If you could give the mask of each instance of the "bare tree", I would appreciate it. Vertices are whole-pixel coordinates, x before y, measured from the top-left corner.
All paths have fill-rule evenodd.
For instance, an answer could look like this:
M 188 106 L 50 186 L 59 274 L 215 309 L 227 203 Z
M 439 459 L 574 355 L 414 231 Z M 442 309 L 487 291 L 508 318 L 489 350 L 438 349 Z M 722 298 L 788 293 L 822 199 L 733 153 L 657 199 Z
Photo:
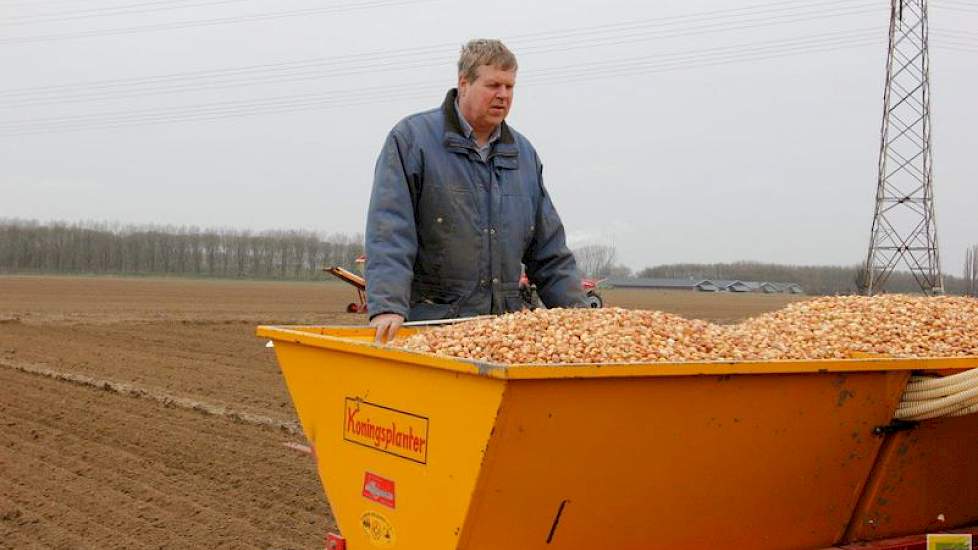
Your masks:
M 608 276 L 614 263 L 616 256 L 616 249 L 614 245 L 591 244 L 582 246 L 573 251 L 578 267 L 582 274 L 588 277 L 604 277 Z
M 609 268 L 607 273 L 600 275 L 600 277 L 610 277 L 626 279 L 632 277 L 633 273 L 631 268 L 625 265 L 621 264 L 612 264 Z
M 854 282 L 857 294 L 866 295 L 869 287 L 869 269 L 865 264 L 859 266 L 854 277 Z
M 966 250 L 964 273 L 964 279 L 968 295 L 973 296 L 978 296 L 978 245 L 973 245 Z

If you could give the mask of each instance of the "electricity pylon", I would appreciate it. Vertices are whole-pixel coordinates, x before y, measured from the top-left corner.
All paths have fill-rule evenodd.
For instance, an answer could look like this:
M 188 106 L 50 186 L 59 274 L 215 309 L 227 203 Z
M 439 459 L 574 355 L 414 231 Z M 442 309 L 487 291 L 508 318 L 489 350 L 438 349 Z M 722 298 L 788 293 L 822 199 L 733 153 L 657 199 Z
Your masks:
M 927 0 L 891 0 L 888 55 L 875 212 L 864 281 L 865 291 L 870 295 L 882 290 L 892 272 L 902 260 L 926 294 L 943 294 L 944 288 L 939 257 L 932 176 Z

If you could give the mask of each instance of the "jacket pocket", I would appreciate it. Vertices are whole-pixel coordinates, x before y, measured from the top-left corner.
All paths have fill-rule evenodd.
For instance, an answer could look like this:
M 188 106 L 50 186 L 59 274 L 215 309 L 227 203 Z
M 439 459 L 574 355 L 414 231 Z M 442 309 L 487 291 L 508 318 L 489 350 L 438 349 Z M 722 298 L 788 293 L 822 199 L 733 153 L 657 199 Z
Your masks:
M 409 320 L 428 320 L 453 318 L 457 316 L 462 296 L 462 292 L 444 286 L 421 283 L 413 283 L 412 288 L 411 304 L 409 315 Z

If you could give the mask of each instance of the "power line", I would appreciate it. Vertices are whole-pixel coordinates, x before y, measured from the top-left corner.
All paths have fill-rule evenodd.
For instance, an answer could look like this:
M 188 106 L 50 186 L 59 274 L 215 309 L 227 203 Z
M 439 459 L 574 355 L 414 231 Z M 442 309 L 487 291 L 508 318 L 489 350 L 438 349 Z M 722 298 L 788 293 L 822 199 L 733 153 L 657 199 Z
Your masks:
M 577 35 L 598 32 L 618 32 L 635 27 L 668 27 L 675 24 L 669 21 L 677 18 L 714 19 L 718 17 L 726 18 L 730 12 L 747 10 L 747 7 L 736 10 L 716 10 L 694 15 L 688 15 L 627 22 L 532 33 L 508 36 L 506 40 L 525 41 L 547 40 L 567 35 Z M 321 57 L 289 62 L 246 66 L 228 69 L 227 71 L 248 70 L 280 66 L 325 63 L 332 64 L 336 62 L 354 61 L 366 58 L 397 56 L 419 52 L 442 51 L 446 48 L 454 47 L 455 43 L 442 43 L 428 46 L 390 50 L 385 50 L 325 58 Z M 145 78 L 108 80 L 80 83 L 76 85 L 89 87 L 120 82 L 138 81 L 157 78 L 164 79 L 201 75 L 212 72 L 225 72 L 225 69 L 215 71 L 195 71 L 169 74 Z M 21 90 L 31 93 L 62 86 L 61 85 L 26 88 Z M 848 4 L 850 0 L 838 0 L 824 4 Z M 786 7 L 778 6 L 773 10 L 765 10 L 762 14 L 771 11 L 783 11 Z M 18 92 L 18 89 L 0 93 Z
M 608 77 L 629 76 L 679 70 L 729 65 L 741 62 L 767 60 L 803 54 L 824 52 L 883 43 L 884 37 L 853 37 L 848 39 L 814 45 L 800 44 L 794 46 L 768 47 L 754 51 L 723 51 L 721 55 L 701 58 L 693 56 L 671 60 L 664 64 L 644 63 L 627 64 L 592 70 L 585 74 L 568 77 L 561 75 L 548 75 L 544 83 L 555 83 L 576 82 Z M 538 80 L 530 79 L 530 84 L 538 84 Z
M 19 8 L 24 6 L 28 6 L 34 8 L 38 7 L 37 3 L 30 0 L 0 0 L 0 6 L 6 6 L 12 8 Z M 68 5 L 77 5 L 77 0 L 52 0 L 43 4 L 44 7 Z
M 631 21 L 573 28 L 553 32 L 548 34 L 577 35 L 596 32 L 625 30 L 634 27 L 652 27 L 671 26 L 676 23 L 695 22 L 718 19 L 725 21 L 729 21 L 731 17 L 774 14 L 778 12 L 815 8 L 817 12 L 821 12 L 830 6 L 859 7 L 860 2 L 855 2 L 851 0 L 833 0 L 815 3 L 804 0 L 792 0 L 780 2 L 749 5 L 736 8 L 728 8 Z M 518 40 L 527 37 L 531 37 L 538 33 L 531 33 L 526 35 L 514 35 L 509 38 Z M 872 1 L 861 0 L 862 6 L 867 7 L 875 5 Z
M 945 4 L 950 5 L 956 5 L 971 8 L 978 9 L 978 2 L 973 2 L 962 0 L 939 0 L 931 3 L 937 5 Z
M 117 99 L 160 93 L 226 88 L 240 85 L 273 82 L 288 82 L 362 73 L 374 69 L 403 69 L 447 64 L 452 60 L 442 53 L 448 49 L 448 45 L 434 45 L 417 48 L 378 52 L 204 71 L 184 72 L 132 79 L 118 79 L 7 90 L 0 90 L 0 106 Z M 876 9 L 867 7 L 846 10 L 832 9 L 758 17 L 752 19 L 712 22 L 708 18 L 679 28 L 675 21 L 670 28 L 660 20 L 644 21 L 640 27 L 634 22 L 523 35 L 510 44 L 519 45 L 520 56 L 622 44 L 632 42 L 694 36 L 719 32 L 747 30 L 768 26 L 861 14 Z
M 933 7 L 939 10 L 944 10 L 957 12 L 962 13 L 974 14 L 978 14 L 978 6 L 973 7 L 969 6 L 952 5 L 948 4 L 935 3 Z
M 291 10 L 277 12 L 186 21 L 145 25 L 111 29 L 95 30 L 24 37 L 0 39 L 0 45 L 20 44 L 57 41 L 84 38 L 153 32 L 250 22 L 336 13 L 344 13 L 357 10 L 410 5 L 435 1 L 437 0 L 367 0 L 358 3 Z
M 123 14 L 139 13 L 184 8 L 242 2 L 247 0 L 213 0 L 206 2 L 187 0 L 152 0 L 145 2 L 79 10 L 70 10 L 66 12 L 56 12 L 23 16 L 16 16 L 5 19 L 0 19 L 0 24 L 14 25 L 24 23 L 34 23 L 33 19 L 42 19 L 41 23 L 56 22 L 61 20 L 56 18 L 75 19 L 102 15 L 111 16 Z M 798 0 L 768 4 L 759 4 L 716 10 L 711 10 L 715 13 L 734 13 L 753 10 L 760 8 L 772 8 L 776 10 L 780 5 L 796 3 Z M 663 18 L 666 19 L 681 19 L 689 15 L 679 15 Z M 0 0 L 0 6 L 5 2 Z M 827 2 L 832 4 L 837 2 Z
M 164 11 L 176 9 L 200 7 L 238 3 L 250 0 L 213 0 L 205 2 L 169 1 L 162 1 L 159 0 L 111 7 L 93 8 L 78 10 L 11 17 L 0 19 L 0 25 L 11 26 L 62 22 L 88 18 L 109 16 L 128 15 Z
M 538 69 L 530 77 L 537 78 L 541 75 L 556 72 L 566 72 L 570 69 L 587 72 L 605 69 L 611 67 L 649 62 L 668 62 L 676 60 L 682 61 L 717 54 L 731 54 L 748 53 L 774 49 L 785 49 L 822 43 L 871 38 L 866 29 L 858 29 L 854 31 L 839 31 L 789 39 L 782 39 L 712 47 L 703 49 L 689 50 L 667 53 L 648 54 L 634 57 L 585 63 L 577 63 L 555 67 Z M 390 90 L 389 84 L 370 87 L 362 87 L 350 91 L 355 92 L 359 90 L 369 91 L 373 89 Z M 286 98 L 320 97 L 322 94 L 296 94 Z M 101 113 L 94 115 L 78 115 L 82 117 L 92 116 L 101 117 L 106 113 Z M 177 111 L 184 107 L 176 107 Z
M 0 133 L 7 135 L 23 135 L 36 133 L 136 126 L 165 123 L 203 121 L 320 109 L 329 109 L 426 96 L 445 87 L 441 84 L 418 83 L 392 91 L 390 86 L 342 90 L 326 94 L 284 97 L 139 111 L 115 112 L 33 121 L 9 121 L 0 123 Z M 806 37 L 808 41 L 821 40 L 815 48 L 799 39 L 791 44 L 770 42 L 625 59 L 609 62 L 582 64 L 542 69 L 520 80 L 521 87 L 580 81 L 722 65 L 849 48 L 876 43 L 881 39 L 859 35 L 854 31 L 838 31 L 835 42 L 825 43 L 825 35 Z M 640 32 L 622 33 L 622 29 L 636 31 L 643 22 L 632 22 L 524 35 L 529 42 L 541 42 L 533 52 L 547 51 L 606 44 L 610 38 L 616 44 L 622 40 L 649 39 L 648 34 Z M 376 52 L 336 58 L 320 58 L 310 61 L 336 64 L 361 62 L 347 70 L 395 67 L 406 62 L 437 62 L 433 58 L 390 60 L 400 52 Z M 973 52 L 962 45 L 959 39 L 974 40 L 973 34 L 963 30 L 945 29 L 932 35 L 939 37 L 947 31 L 950 49 Z M 197 71 L 206 78 L 216 74 L 270 66 L 285 70 L 296 70 L 295 62 L 213 71 Z M 693 28 L 704 33 L 738 28 L 730 25 L 717 29 L 715 24 Z M 407 56 L 438 50 L 442 46 L 428 46 L 407 51 Z M 777 24 L 779 18 L 769 18 L 750 21 L 754 26 Z M 135 79 L 117 79 L 113 85 L 131 86 Z M 291 76 L 319 78 L 309 74 L 308 67 L 297 67 L 308 71 Z M 671 31 L 686 36 L 690 29 L 680 27 Z M 139 80 L 144 84 L 160 84 L 147 77 Z M 362 60 L 374 58 L 374 64 L 364 67 Z M 613 37 L 602 35 L 602 29 L 612 29 Z M 55 90 L 83 84 L 50 86 Z M 21 89 L 1 93 L 15 93 L 34 89 Z M 663 19 L 656 19 L 654 23 L 662 27 Z M 189 73 L 176 73 L 183 77 Z M 796 18 L 799 14 L 787 14 Z
M 801 6 L 795 6 L 799 0 L 771 4 L 762 4 L 665 17 L 618 24 L 601 25 L 579 29 L 569 29 L 559 32 L 568 35 L 615 29 L 623 30 L 635 26 L 668 26 L 689 20 L 704 19 L 720 19 L 753 14 L 773 13 L 801 8 L 818 8 L 823 11 L 827 6 L 841 5 L 844 10 L 860 6 L 851 1 L 837 0 L 813 4 L 803 1 Z M 0 39 L 0 45 L 8 44 L 82 38 L 153 31 L 171 30 L 192 27 L 245 22 L 262 19 L 310 15 L 309 9 L 270 15 L 257 15 L 195 21 L 179 22 L 156 25 L 89 31 L 52 35 L 4 39 Z M 510 39 L 521 40 L 524 36 L 530 37 L 537 33 L 531 33 L 527 35 L 515 35 Z M 863 0 L 863 7 L 873 6 L 867 3 Z M 871 13 L 878 10 L 867 10 Z M 431 0 L 414 0 L 418 1 L 433 1 Z M 401 5 L 395 1 L 393 5 Z M 318 11 L 323 8 L 313 8 Z
M 967 31 L 957 31 L 949 29 L 935 30 L 930 31 L 929 36 L 935 36 L 948 38 L 956 40 L 967 41 L 978 41 L 978 34 L 966 32 Z
M 963 52 L 978 51 L 978 33 L 974 33 L 966 30 L 945 28 L 933 28 L 929 34 L 929 38 L 937 45 L 943 49 L 945 48 Z
M 52 91 L 75 88 L 89 89 L 110 88 L 187 79 L 205 78 L 213 76 L 222 76 L 230 74 L 247 73 L 269 70 L 300 68 L 312 65 L 329 66 L 346 63 L 354 63 L 377 57 L 398 57 L 420 53 L 426 50 L 433 51 L 441 51 L 455 44 L 443 44 L 441 45 L 399 50 L 390 50 L 343 56 L 310 59 L 297 61 L 243 66 L 229 68 L 183 72 L 143 77 L 101 80 L 4 90 L 0 90 L 0 98 L 21 95 L 31 95 Z
M 978 44 L 966 44 L 950 42 L 946 42 L 941 40 L 931 42 L 939 48 L 937 49 L 945 49 L 964 52 L 978 52 Z
M 136 126 L 165 123 L 203 121 L 269 114 L 277 114 L 317 109 L 326 109 L 376 103 L 430 95 L 444 89 L 445 85 L 424 82 L 396 87 L 382 86 L 369 89 L 342 90 L 328 94 L 283 97 L 254 101 L 237 101 L 146 111 L 107 113 L 33 121 L 12 121 L 0 124 L 0 135 L 15 135 Z M 802 44 L 791 47 L 768 46 L 767 50 L 727 50 L 719 54 L 697 56 L 694 52 L 687 52 L 685 57 L 677 57 L 664 63 L 652 61 L 660 56 L 647 56 L 644 63 L 633 58 L 602 70 L 581 71 L 578 64 L 554 68 L 539 77 L 529 77 L 522 80 L 520 85 L 536 86 L 557 83 L 576 82 L 614 77 L 733 64 L 748 61 L 757 61 L 807 53 L 823 52 L 875 44 L 884 41 L 882 37 L 853 39 L 813 47 Z

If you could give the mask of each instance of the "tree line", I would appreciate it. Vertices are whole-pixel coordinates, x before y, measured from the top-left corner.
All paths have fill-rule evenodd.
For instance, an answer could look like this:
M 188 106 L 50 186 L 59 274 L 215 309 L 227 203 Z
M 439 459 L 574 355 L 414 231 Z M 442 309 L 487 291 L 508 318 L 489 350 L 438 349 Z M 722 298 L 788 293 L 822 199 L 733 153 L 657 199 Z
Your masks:
M 256 232 L 245 230 L 166 226 L 143 226 L 88 222 L 43 224 L 35 220 L 0 219 L 0 273 L 44 273 L 199 276 L 204 277 L 309 280 L 321 278 L 321 267 L 335 265 L 356 269 L 355 259 L 364 253 L 362 235 L 330 234 L 296 230 L 277 230 Z M 672 264 L 647 267 L 633 274 L 631 269 L 617 262 L 617 251 L 613 245 L 591 244 L 574 248 L 580 270 L 585 276 L 601 279 L 609 277 L 633 277 L 797 282 L 809 294 L 858 294 L 862 266 L 801 266 L 752 262 L 697 264 Z M 947 293 L 978 295 L 978 244 L 967 249 L 963 277 L 944 275 Z M 920 292 L 911 273 L 894 272 L 888 280 L 887 292 Z
M 100 223 L 57 223 L 43 224 L 36 221 L 0 219 L 0 273 L 53 273 L 198 276 L 204 277 L 308 280 L 321 277 L 321 268 L 326 265 L 337 265 L 353 269 L 357 257 L 364 253 L 362 235 L 330 234 L 291 230 L 254 231 L 229 229 L 202 229 L 197 227 L 141 226 Z
M 819 266 L 802 266 L 754 262 L 712 263 L 690 263 L 670 264 L 646 267 L 634 273 L 629 267 L 617 263 L 617 251 L 615 245 L 603 244 L 587 244 L 573 249 L 578 266 L 584 275 L 595 279 L 614 278 L 654 278 L 712 280 L 734 280 L 768 282 L 789 282 L 799 284 L 809 295 L 860 294 L 864 288 L 865 269 L 862 265 L 840 266 L 823 265 Z M 964 273 L 962 278 L 944 274 L 945 291 L 950 294 L 967 294 L 978 297 L 978 244 L 967 249 Z M 913 293 L 921 292 L 919 286 L 911 273 L 898 271 L 891 274 L 886 285 L 886 292 Z
M 680 278 L 782 282 L 798 283 L 808 295 L 861 294 L 860 279 L 864 270 L 862 265 L 840 266 L 802 266 L 753 262 L 736 262 L 709 264 L 672 264 L 645 268 L 637 273 L 638 277 L 665 278 Z M 920 287 L 911 273 L 897 271 L 890 275 L 885 290 L 892 293 L 920 293 Z M 944 274 L 945 290 L 947 294 L 975 294 L 974 276 L 970 279 Z M 978 273 L 978 264 L 973 263 L 973 273 Z M 973 247 L 970 253 L 973 258 L 978 247 Z

